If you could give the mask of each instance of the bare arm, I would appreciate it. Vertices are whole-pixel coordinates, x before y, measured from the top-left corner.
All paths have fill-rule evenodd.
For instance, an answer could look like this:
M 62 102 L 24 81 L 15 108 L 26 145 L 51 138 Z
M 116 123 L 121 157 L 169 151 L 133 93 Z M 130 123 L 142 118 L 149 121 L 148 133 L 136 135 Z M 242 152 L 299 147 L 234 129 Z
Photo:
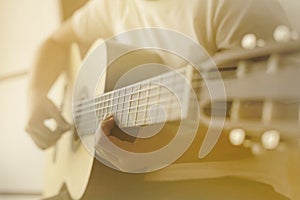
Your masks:
M 33 71 L 30 84 L 30 90 L 34 93 L 38 93 L 46 95 L 55 81 L 62 71 L 68 68 L 69 64 L 69 49 L 72 43 L 78 43 L 78 40 L 75 35 L 72 28 L 71 23 L 67 21 L 43 43 L 40 49 L 34 66 L 33 67 Z
M 30 79 L 29 92 L 29 106 L 30 110 L 29 119 L 26 129 L 34 141 L 40 148 L 45 149 L 53 145 L 59 139 L 63 132 L 70 128 L 69 124 L 65 120 L 60 113 L 58 109 L 46 96 L 60 74 L 69 67 L 69 50 L 72 43 L 78 43 L 82 47 L 87 47 L 82 44 L 80 44 L 72 28 L 71 22 L 67 21 L 42 44 L 37 56 Z M 54 118 L 58 126 L 56 130 L 52 131 L 44 125 L 44 120 Z

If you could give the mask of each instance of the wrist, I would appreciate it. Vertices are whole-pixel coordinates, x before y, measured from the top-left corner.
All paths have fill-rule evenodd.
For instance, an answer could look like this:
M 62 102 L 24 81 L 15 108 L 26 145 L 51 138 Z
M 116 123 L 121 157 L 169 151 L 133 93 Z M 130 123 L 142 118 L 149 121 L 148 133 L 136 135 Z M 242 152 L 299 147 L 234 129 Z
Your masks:
M 48 90 L 41 88 L 40 88 L 36 86 L 31 86 L 33 85 L 29 86 L 27 93 L 29 97 L 38 97 L 42 98 L 43 97 L 47 97 L 48 91 Z

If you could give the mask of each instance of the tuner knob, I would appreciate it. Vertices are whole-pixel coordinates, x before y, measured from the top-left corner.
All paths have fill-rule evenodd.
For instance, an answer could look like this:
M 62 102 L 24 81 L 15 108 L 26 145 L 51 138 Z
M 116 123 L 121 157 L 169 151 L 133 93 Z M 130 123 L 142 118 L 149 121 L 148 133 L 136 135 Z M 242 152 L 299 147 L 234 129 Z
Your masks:
M 255 34 L 246 34 L 243 38 L 241 42 L 241 44 L 244 49 L 254 49 L 257 45 L 257 38 Z
M 279 26 L 275 29 L 273 37 L 274 37 L 275 41 L 280 42 L 288 42 L 291 38 L 291 33 L 290 29 L 287 26 L 281 25 Z
M 242 129 L 232 129 L 230 132 L 229 137 L 231 144 L 235 146 L 238 146 L 243 144 L 245 140 L 246 136 L 246 134 L 244 130 Z
M 280 135 L 279 131 L 273 130 L 268 131 L 264 132 L 261 139 L 263 147 L 268 150 L 272 150 L 276 148 L 279 144 L 280 140 Z

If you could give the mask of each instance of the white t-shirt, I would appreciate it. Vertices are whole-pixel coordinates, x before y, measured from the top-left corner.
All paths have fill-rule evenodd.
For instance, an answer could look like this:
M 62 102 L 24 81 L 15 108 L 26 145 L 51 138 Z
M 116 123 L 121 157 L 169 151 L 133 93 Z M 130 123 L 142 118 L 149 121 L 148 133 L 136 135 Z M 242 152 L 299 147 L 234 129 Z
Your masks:
M 241 40 L 247 34 L 251 33 L 255 34 L 257 38 L 264 40 L 267 44 L 274 42 L 273 33 L 276 28 L 280 25 L 290 26 L 282 8 L 276 0 L 155 0 L 93 0 L 73 15 L 72 22 L 75 33 L 81 42 L 88 45 L 100 38 L 106 39 L 122 32 L 139 28 L 152 27 L 156 27 L 168 29 L 184 34 L 205 48 L 210 55 L 222 50 L 237 49 L 241 48 Z M 105 159 L 109 160 L 117 165 L 122 165 L 124 160 L 120 159 L 111 152 L 104 151 L 100 156 Z M 124 166 L 117 166 L 120 168 L 128 168 L 125 162 Z M 110 155 L 114 155 L 116 159 L 112 160 Z
M 94 0 L 75 13 L 72 19 L 73 28 L 77 36 L 83 43 L 90 44 L 100 38 L 105 39 L 128 30 L 147 27 L 157 27 L 164 28 L 176 31 L 186 35 L 204 47 L 210 55 L 218 51 L 223 50 L 240 48 L 241 41 L 244 35 L 251 33 L 255 34 L 257 38 L 262 39 L 269 43 L 273 42 L 273 31 L 280 25 L 290 26 L 282 8 L 276 0 Z

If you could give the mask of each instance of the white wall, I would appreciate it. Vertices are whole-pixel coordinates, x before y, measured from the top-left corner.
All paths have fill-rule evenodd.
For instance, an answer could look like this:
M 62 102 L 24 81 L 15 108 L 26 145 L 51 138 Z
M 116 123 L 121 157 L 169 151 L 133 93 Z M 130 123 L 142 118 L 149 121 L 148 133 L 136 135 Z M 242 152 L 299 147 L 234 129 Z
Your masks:
M 56 28 L 60 20 L 60 12 L 58 0 L 28 0 L 24 1 L 16 0 L 0 0 L 0 52 L 0 75 L 8 74 L 17 70 L 23 70 L 29 67 L 32 63 L 34 53 L 39 43 Z
M 42 178 L 44 154 L 35 147 L 29 137 L 24 131 L 26 116 L 25 96 L 26 90 L 20 86 L 25 86 L 27 83 L 26 77 L 4 82 L 0 84 L 1 109 L 0 118 L 1 125 L 0 126 L 0 157 L 1 161 L 0 168 L 0 192 L 40 192 L 43 182 Z
M 0 82 L 0 192 L 41 192 L 43 185 L 44 154 L 36 148 L 24 130 L 26 119 L 26 92 L 28 75 L 21 77 Z M 10 74 L 28 70 L 32 64 L 33 58 L 38 45 L 60 24 L 60 9 L 58 0 L 28 0 L 24 1 L 16 0 L 0 0 L 0 78 Z

